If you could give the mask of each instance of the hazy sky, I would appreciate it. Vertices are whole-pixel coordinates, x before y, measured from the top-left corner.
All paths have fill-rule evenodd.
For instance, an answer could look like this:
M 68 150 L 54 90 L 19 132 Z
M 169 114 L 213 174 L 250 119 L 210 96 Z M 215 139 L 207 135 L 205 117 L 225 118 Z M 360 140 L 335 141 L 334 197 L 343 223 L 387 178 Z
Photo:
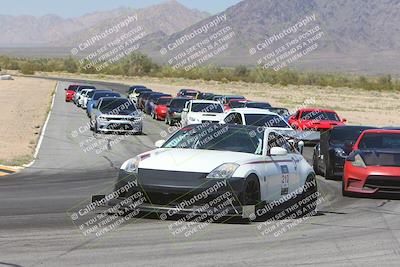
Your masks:
M 38 16 L 49 14 L 56 14 L 62 17 L 75 17 L 89 12 L 107 10 L 125 6 L 140 8 L 165 2 L 167 0 L 18 0 L 14 1 L 2 1 L 0 10 L 0 14 L 5 15 L 19 15 L 24 14 Z M 240 2 L 240 0 L 177 0 L 181 3 L 190 8 L 194 8 L 212 13 L 216 13 L 224 10 L 230 6 Z

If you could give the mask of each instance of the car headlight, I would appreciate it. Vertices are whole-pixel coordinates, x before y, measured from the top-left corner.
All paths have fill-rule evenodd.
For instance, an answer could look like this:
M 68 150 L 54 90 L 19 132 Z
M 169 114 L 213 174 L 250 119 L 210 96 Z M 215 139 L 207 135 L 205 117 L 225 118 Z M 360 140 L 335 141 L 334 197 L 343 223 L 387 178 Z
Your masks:
M 101 124 L 103 122 L 107 122 L 107 118 L 103 117 L 99 116 L 101 117 L 98 117 L 98 120 Z
M 360 155 L 358 153 L 356 156 L 355 154 L 354 161 L 353 160 L 351 164 L 355 167 L 366 168 L 366 165 L 364 161 Z
M 140 157 L 137 157 L 130 159 L 124 162 L 121 167 L 120 169 L 125 171 L 125 172 L 137 174 L 138 172 L 138 166 L 141 159 Z
M 225 179 L 231 178 L 234 173 L 236 170 L 240 165 L 236 163 L 226 163 L 219 166 L 209 173 L 206 178 L 210 178 Z
M 346 152 L 341 148 L 335 148 L 335 155 L 339 157 L 346 158 L 347 156 Z

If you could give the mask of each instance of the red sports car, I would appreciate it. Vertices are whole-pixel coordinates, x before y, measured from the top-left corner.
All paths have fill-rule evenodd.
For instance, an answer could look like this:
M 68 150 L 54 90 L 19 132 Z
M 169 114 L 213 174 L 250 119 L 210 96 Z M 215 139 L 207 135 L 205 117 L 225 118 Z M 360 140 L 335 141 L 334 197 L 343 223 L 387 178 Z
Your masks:
M 313 108 L 304 108 L 306 109 L 301 109 L 297 111 L 294 115 L 289 118 L 289 123 L 294 129 L 303 130 L 327 130 L 332 128 L 336 126 L 341 126 L 345 125 L 346 119 L 341 119 L 336 112 L 332 110 Z
M 233 99 L 229 101 L 228 104 L 224 105 L 224 108 L 226 111 L 231 109 L 234 108 L 243 108 L 245 107 L 247 102 L 248 102 L 248 100 L 238 99 Z
M 372 196 L 395 195 L 400 196 L 400 130 L 367 130 L 362 133 L 353 148 L 352 152 L 346 160 L 344 168 L 344 173 L 342 185 L 342 192 L 344 196 Z
M 152 114 L 151 114 L 154 119 L 159 120 L 165 120 L 167 113 L 168 109 L 168 105 L 172 99 L 172 97 L 164 96 L 166 97 L 161 97 L 154 103 L 155 105 Z
M 80 85 L 69 85 L 68 88 L 65 89 L 66 92 L 65 101 L 68 102 L 72 101 L 76 92 L 76 91 L 79 86 Z

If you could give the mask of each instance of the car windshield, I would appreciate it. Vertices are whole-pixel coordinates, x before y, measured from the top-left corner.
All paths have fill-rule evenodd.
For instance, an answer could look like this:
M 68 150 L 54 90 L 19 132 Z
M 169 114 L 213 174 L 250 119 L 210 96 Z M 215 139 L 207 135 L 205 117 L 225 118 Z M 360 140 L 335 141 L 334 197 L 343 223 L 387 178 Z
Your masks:
M 353 127 L 337 127 L 332 129 L 331 137 L 330 138 L 330 142 L 333 144 L 343 144 L 347 142 L 351 142 L 354 144 L 364 130 L 370 129 L 371 128 L 359 127 L 361 128 Z
M 224 112 L 223 109 L 220 104 L 214 103 L 194 103 L 193 102 L 191 111 L 194 112 L 213 113 L 222 113 Z
M 187 96 L 193 97 L 197 96 L 197 92 L 195 91 L 190 91 L 186 92 L 182 95 Z
M 95 93 L 93 96 L 93 100 L 99 100 L 100 98 L 107 97 L 119 97 L 121 96 L 117 93 L 109 92 L 110 93 L 106 92 L 102 92 L 104 93 Z
M 361 155 L 364 161 L 367 166 L 375 166 L 396 167 L 400 167 L 400 134 L 368 133 L 364 135 L 359 144 L 359 148 L 361 151 Z
M 400 134 L 392 134 L 386 133 L 388 134 L 376 133 L 366 133 L 362 138 L 359 144 L 359 149 L 364 150 L 390 149 L 396 150 L 395 149 L 400 151 Z
M 234 100 L 242 100 L 246 99 L 242 96 L 225 96 L 227 97 L 223 97 L 224 103 L 225 104 L 229 103 L 229 101 Z
M 171 100 L 171 98 L 160 98 L 159 100 L 158 98 L 157 105 L 167 105 Z
M 136 111 L 136 109 L 134 103 L 127 99 L 118 99 L 106 98 L 108 99 L 103 99 L 103 100 L 99 109 L 102 113 L 104 113 L 115 114 L 115 115 L 123 113 L 131 113 Z
M 78 85 L 70 85 L 68 88 L 68 90 L 73 91 L 75 91 L 75 93 L 78 87 Z
M 210 150 L 227 151 L 247 153 L 261 155 L 262 153 L 264 131 L 259 131 L 249 128 L 244 128 L 228 125 L 207 124 L 203 124 L 192 127 L 185 127 L 172 136 L 163 146 L 165 148 L 172 148 L 195 149 Z
M 147 92 L 146 94 L 146 92 L 142 94 L 141 98 L 144 100 L 148 100 L 151 96 L 153 93 L 154 92 Z
M 303 111 L 301 117 L 302 120 L 325 120 L 336 121 L 340 121 L 339 117 L 338 116 L 335 112 L 330 112 L 318 110 L 314 110 L 316 111 Z
M 94 91 L 90 91 L 87 93 L 87 97 L 90 98 L 94 95 L 95 91 L 93 90 Z
M 246 103 L 244 102 L 235 101 L 231 101 L 230 104 L 231 107 L 234 108 L 241 108 L 245 107 Z
M 173 99 L 170 104 L 170 108 L 179 108 L 177 109 L 182 108 L 180 109 L 184 108 L 185 105 L 188 100 L 186 99 Z
M 244 115 L 245 117 L 246 125 L 260 126 L 265 127 L 290 128 L 290 126 L 280 117 L 276 115 L 270 114 L 246 114 Z
M 92 90 L 97 89 L 95 87 L 91 86 L 80 86 L 78 89 L 78 91 L 81 91 L 85 89 L 94 89 Z
M 272 106 L 270 104 L 262 102 L 249 102 L 251 103 L 247 103 L 246 107 L 251 108 L 267 109 L 268 109 Z

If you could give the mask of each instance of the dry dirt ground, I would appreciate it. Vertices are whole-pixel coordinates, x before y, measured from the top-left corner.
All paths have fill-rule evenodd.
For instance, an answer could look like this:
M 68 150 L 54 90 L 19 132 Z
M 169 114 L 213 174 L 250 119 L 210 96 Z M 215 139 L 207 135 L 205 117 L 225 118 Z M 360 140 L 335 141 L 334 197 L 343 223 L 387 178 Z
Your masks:
M 346 118 L 349 124 L 356 125 L 387 126 L 400 126 L 400 92 L 382 92 L 357 89 L 310 86 L 296 86 L 292 85 L 286 86 L 263 84 L 255 84 L 239 82 L 225 83 L 210 81 L 201 81 L 172 78 L 127 77 L 96 75 L 73 75 L 62 73 L 38 73 L 38 75 L 47 75 L 52 76 L 89 79 L 123 83 L 128 85 L 141 84 L 158 91 L 169 93 L 173 95 L 181 88 L 194 88 L 205 92 L 209 92 L 221 94 L 237 94 L 244 95 L 247 99 L 266 101 L 277 107 L 285 107 L 291 110 L 295 110 L 301 107 L 315 107 L 333 109 L 337 111 L 341 117 Z
M 14 77 L 14 80 L 0 80 L 0 164 L 18 166 L 27 163 L 31 161 L 34 150 L 49 109 L 52 96 L 55 88 L 56 82 L 47 80 L 18 77 Z

